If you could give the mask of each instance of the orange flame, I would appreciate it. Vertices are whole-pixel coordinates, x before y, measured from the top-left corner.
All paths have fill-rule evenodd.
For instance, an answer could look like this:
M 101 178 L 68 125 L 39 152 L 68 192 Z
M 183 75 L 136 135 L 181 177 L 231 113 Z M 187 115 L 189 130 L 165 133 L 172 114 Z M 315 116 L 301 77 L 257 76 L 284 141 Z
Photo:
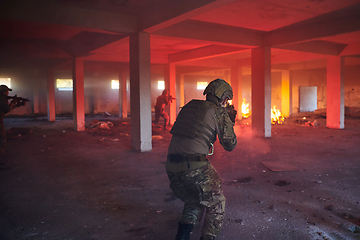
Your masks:
M 242 107 L 241 106 L 242 112 L 242 117 L 244 118 L 248 118 L 250 115 L 249 103 L 247 103 L 245 102 L 245 98 L 243 98 Z
M 278 109 L 277 110 L 275 105 L 271 110 L 271 124 L 281 124 L 283 123 L 285 119 L 284 117 Z

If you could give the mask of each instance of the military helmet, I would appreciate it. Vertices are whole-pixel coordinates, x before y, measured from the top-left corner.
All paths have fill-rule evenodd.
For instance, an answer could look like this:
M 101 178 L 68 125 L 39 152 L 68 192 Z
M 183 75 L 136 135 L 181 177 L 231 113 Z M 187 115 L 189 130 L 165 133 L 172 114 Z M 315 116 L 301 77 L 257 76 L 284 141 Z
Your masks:
M 11 91 L 13 90 L 9 88 L 5 85 L 0 85 L 0 92 Z
M 233 98 L 233 91 L 231 86 L 224 80 L 219 78 L 210 82 L 203 92 L 203 95 L 210 94 L 211 94 L 222 100 L 226 98 L 231 99 Z
M 166 89 L 165 88 L 162 92 L 162 95 L 167 95 L 168 94 L 168 90 Z

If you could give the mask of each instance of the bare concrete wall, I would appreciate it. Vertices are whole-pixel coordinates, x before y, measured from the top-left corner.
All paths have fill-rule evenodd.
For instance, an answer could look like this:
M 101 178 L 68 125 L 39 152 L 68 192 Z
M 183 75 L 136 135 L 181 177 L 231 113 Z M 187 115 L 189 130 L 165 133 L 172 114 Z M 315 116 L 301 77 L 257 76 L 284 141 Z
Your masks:
M 344 91 L 345 95 L 345 106 L 352 107 L 360 107 L 360 66 L 346 66 L 345 69 L 345 87 Z
M 290 72 L 291 84 L 292 103 L 291 104 L 293 113 L 299 113 L 299 86 L 317 86 L 317 109 L 321 109 L 326 107 L 326 69 L 317 69 L 315 70 L 306 70 L 292 71 Z

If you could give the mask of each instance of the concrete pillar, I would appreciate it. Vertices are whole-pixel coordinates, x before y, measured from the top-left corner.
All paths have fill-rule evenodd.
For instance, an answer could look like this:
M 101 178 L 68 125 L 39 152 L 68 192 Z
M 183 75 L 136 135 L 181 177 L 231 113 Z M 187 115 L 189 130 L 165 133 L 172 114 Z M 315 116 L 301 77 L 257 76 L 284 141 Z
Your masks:
M 259 47 L 251 50 L 251 79 L 252 87 L 251 85 L 252 95 L 252 128 L 254 135 L 265 137 L 271 137 L 271 47 Z
M 128 101 L 127 100 L 127 90 L 126 86 L 127 76 L 127 72 L 125 71 L 121 71 L 119 75 L 119 117 L 122 118 L 126 118 L 127 116 Z
M 130 99 L 131 121 L 131 132 L 132 148 L 137 151 L 144 152 L 152 150 L 152 142 L 151 99 L 151 87 L 150 48 L 150 34 L 143 32 L 130 35 Z
M 164 85 L 168 86 L 169 94 L 174 98 L 176 98 L 176 67 L 174 63 L 168 63 L 165 70 L 165 80 L 166 84 Z M 174 102 L 178 100 L 173 100 L 173 102 L 169 104 L 169 110 L 170 124 L 173 125 L 176 119 L 176 113 L 177 115 L 176 108 L 176 102 Z
M 345 116 L 344 107 L 344 57 L 336 56 L 327 58 L 327 96 L 326 119 L 326 126 L 329 128 L 340 129 L 344 129 L 344 120 Z
M 235 108 L 238 112 L 237 117 L 237 119 L 242 119 L 241 109 L 242 103 L 242 71 L 241 67 L 237 67 L 239 66 L 235 67 L 232 67 L 231 70 L 231 84 L 233 91 L 233 100 L 232 102 Z
M 39 88 L 40 90 L 39 82 L 39 78 L 37 72 L 35 72 L 33 76 L 32 83 L 33 81 L 33 101 L 33 113 L 36 114 L 40 112 L 39 109 L 40 102 L 39 99 Z
M 73 110 L 74 126 L 74 130 L 77 131 L 84 131 L 85 129 L 85 121 L 84 100 L 84 72 L 83 59 L 74 57 L 73 59 L 72 57 L 72 65 L 73 87 Z
M 289 71 L 289 116 L 292 116 L 293 114 L 294 105 L 293 102 L 293 90 L 292 77 L 292 73 L 293 72 Z
M 185 101 L 184 86 L 184 74 L 180 74 L 180 84 L 179 88 L 180 96 L 178 97 L 179 101 L 178 99 L 179 102 L 180 100 L 179 107 L 183 107 L 185 105 Z
M 47 105 L 48 121 L 54 121 L 56 120 L 55 113 L 56 113 L 55 108 L 55 84 L 54 71 L 53 69 L 49 69 L 48 71 L 47 88 Z
M 286 70 L 283 70 L 282 73 L 282 97 L 281 99 L 282 103 L 281 108 L 281 112 L 284 117 L 289 117 L 290 113 L 290 71 Z

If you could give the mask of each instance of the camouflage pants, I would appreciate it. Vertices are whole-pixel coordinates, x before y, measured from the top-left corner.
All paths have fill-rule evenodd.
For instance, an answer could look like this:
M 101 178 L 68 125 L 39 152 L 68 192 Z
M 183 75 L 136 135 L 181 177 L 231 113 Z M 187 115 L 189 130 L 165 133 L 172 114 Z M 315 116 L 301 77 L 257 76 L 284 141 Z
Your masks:
M 154 123 L 157 124 L 158 124 L 160 117 L 164 118 L 164 130 L 169 124 L 169 117 L 167 113 L 163 109 L 159 110 L 160 109 L 155 109 L 155 118 Z
M 222 227 L 225 214 L 225 198 L 221 186 L 221 180 L 218 174 L 212 165 L 209 162 L 204 166 L 191 171 L 177 172 L 167 172 L 171 187 L 175 196 L 181 199 L 184 203 L 184 207 L 181 220 L 180 222 L 184 224 L 196 224 L 201 221 L 202 216 L 205 210 L 204 223 L 202 230 L 202 236 L 217 237 L 219 234 Z

